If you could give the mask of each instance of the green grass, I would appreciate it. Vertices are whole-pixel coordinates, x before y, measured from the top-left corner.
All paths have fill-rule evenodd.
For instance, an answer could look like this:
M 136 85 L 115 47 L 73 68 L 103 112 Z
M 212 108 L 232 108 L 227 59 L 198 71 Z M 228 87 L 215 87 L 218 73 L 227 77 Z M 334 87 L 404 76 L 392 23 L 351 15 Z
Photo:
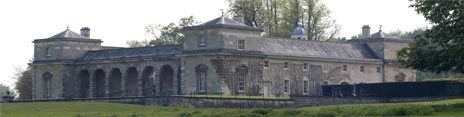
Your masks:
M 451 100 L 427 102 L 407 103 L 372 104 L 340 105 L 329 106 L 307 107 L 284 109 L 228 109 L 218 108 L 214 109 L 210 108 L 204 108 L 200 109 L 196 108 L 178 107 L 162 107 L 124 104 L 93 102 L 40 102 L 18 103 L 1 103 L 0 107 L 1 117 L 34 116 L 47 116 L 45 117 L 54 116 L 87 117 L 87 116 L 120 117 L 159 116 L 228 116 L 226 117 L 233 116 L 324 116 L 328 117 L 333 116 L 403 116 L 401 115 L 410 116 L 464 116 L 464 99 L 454 99 Z
M 423 81 L 464 81 L 464 78 L 455 78 L 449 77 L 451 78 L 427 78 L 420 80 Z

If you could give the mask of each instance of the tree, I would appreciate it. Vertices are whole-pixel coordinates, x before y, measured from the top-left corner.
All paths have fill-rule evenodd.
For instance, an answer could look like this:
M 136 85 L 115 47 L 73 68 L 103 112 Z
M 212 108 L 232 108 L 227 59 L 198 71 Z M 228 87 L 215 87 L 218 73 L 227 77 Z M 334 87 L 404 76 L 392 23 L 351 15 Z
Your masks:
M 336 21 L 330 17 L 330 12 L 324 4 L 318 0 L 227 0 L 230 4 L 231 14 L 244 16 L 245 22 L 246 25 L 258 27 L 265 29 L 265 36 L 290 38 L 291 32 L 299 25 L 303 26 L 307 31 L 309 39 L 314 40 L 325 40 L 337 37 L 341 29 L 339 25 L 336 25 Z
M 17 69 L 16 67 L 16 73 L 14 77 L 17 81 L 15 82 L 16 86 L 15 88 L 18 93 L 19 93 L 18 100 L 31 100 L 32 98 L 32 69 L 29 67 L 25 69 L 27 70 L 22 69 L 18 67 Z
M 15 96 L 14 92 L 7 86 L 3 84 L 0 84 L 0 98 L 2 98 L 4 96 L 9 96 L 7 95 L 11 96 Z
M 462 54 L 464 47 L 464 25 L 464 1 L 456 0 L 409 0 L 413 3 L 409 6 L 415 8 L 416 12 L 423 15 L 433 26 L 429 29 L 425 30 L 422 34 L 415 37 L 414 42 L 410 44 L 410 47 L 403 49 L 398 53 L 398 57 L 400 64 L 404 67 L 410 67 L 422 71 L 440 72 L 447 71 L 459 73 L 464 73 L 464 54 Z
M 149 24 L 144 27 L 145 28 L 145 32 L 149 39 L 141 41 L 131 40 L 126 42 L 126 44 L 130 47 L 137 47 L 150 46 L 161 45 L 182 44 L 183 42 L 184 36 L 181 32 L 182 27 L 191 26 L 200 22 L 195 21 L 195 17 L 191 16 L 188 17 L 185 17 L 180 19 L 179 23 L 170 23 L 167 25 L 163 25 L 159 24 L 155 25 L 156 24 Z

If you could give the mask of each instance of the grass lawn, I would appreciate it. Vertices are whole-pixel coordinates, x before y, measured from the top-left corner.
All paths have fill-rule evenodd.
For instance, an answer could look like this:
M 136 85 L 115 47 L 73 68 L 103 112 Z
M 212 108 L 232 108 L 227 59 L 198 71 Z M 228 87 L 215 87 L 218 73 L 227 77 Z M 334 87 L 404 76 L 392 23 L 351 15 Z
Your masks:
M 67 116 L 76 117 L 97 116 L 116 117 L 127 116 L 131 117 L 146 116 L 227 116 L 225 117 L 234 116 L 399 116 L 403 115 L 410 116 L 464 116 L 464 99 L 456 99 L 452 100 L 427 102 L 407 103 L 372 104 L 341 105 L 329 106 L 307 107 L 285 109 L 228 109 L 218 108 L 214 109 L 210 108 L 201 108 L 167 107 L 163 107 L 136 105 L 111 103 L 89 102 L 43 102 L 21 103 L 1 103 L 0 107 L 1 113 L 0 117 L 33 116 L 47 116 Z

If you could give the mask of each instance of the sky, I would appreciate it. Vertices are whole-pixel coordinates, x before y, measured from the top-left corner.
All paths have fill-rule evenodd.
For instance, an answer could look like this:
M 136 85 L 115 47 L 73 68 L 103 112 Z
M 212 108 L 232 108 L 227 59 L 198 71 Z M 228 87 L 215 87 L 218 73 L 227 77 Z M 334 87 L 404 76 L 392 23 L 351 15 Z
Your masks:
M 221 9 L 228 9 L 228 3 L 224 0 L 110 0 L 0 0 L 0 37 L 4 44 L 0 48 L 2 55 L 0 62 L 0 84 L 4 84 L 13 88 L 15 80 L 13 77 L 17 68 L 21 68 L 25 69 L 33 56 L 33 40 L 47 38 L 65 30 L 69 25 L 69 29 L 78 33 L 81 27 L 88 27 L 91 29 L 90 34 L 91 38 L 102 39 L 104 46 L 126 46 L 125 42 L 129 40 L 145 40 L 144 26 L 148 24 L 167 24 L 171 22 L 178 22 L 181 17 L 194 16 L 199 21 L 204 22 L 221 16 Z M 331 11 L 332 16 L 341 27 L 340 37 L 345 37 L 349 38 L 354 35 L 361 33 L 361 26 L 366 25 L 371 25 L 371 33 L 378 31 L 380 25 L 382 25 L 382 30 L 386 32 L 397 30 L 410 31 L 419 27 L 425 27 L 430 24 L 420 15 L 416 14 L 415 10 L 408 7 L 410 3 L 406 0 L 321 0 Z

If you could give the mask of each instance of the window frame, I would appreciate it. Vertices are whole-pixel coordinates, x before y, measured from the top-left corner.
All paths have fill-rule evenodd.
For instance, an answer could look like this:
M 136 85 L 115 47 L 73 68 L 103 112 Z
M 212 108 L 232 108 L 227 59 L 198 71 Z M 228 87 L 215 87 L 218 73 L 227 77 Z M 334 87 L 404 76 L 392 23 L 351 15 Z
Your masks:
M 305 95 L 309 94 L 309 81 L 307 80 L 303 80 L 303 94 Z
M 309 64 L 307 63 L 303 63 L 303 71 L 308 71 L 309 69 Z
M 284 62 L 283 68 L 285 69 L 283 70 L 288 70 L 289 68 L 289 62 Z
M 288 94 L 290 91 L 290 83 L 288 79 L 285 79 L 284 82 L 284 93 Z
M 269 61 L 264 61 L 263 66 L 264 69 L 269 69 L 270 64 Z
M 381 73 L 381 67 L 377 67 L 376 70 L 377 68 L 377 73 Z
M 240 50 L 244 50 L 245 48 L 245 42 L 246 44 L 245 40 L 238 40 L 237 45 L 237 49 Z
M 347 72 L 348 70 L 348 66 L 346 65 L 342 65 L 342 70 L 343 72 Z
M 365 66 L 361 65 L 360 67 L 360 71 L 361 73 L 365 73 L 365 68 L 366 70 Z
M 48 58 L 52 56 L 52 48 L 50 47 L 46 47 L 46 51 L 45 49 L 46 55 L 44 56 Z
M 198 47 L 206 47 L 207 45 L 207 40 L 205 36 L 204 35 L 200 35 L 198 39 Z

